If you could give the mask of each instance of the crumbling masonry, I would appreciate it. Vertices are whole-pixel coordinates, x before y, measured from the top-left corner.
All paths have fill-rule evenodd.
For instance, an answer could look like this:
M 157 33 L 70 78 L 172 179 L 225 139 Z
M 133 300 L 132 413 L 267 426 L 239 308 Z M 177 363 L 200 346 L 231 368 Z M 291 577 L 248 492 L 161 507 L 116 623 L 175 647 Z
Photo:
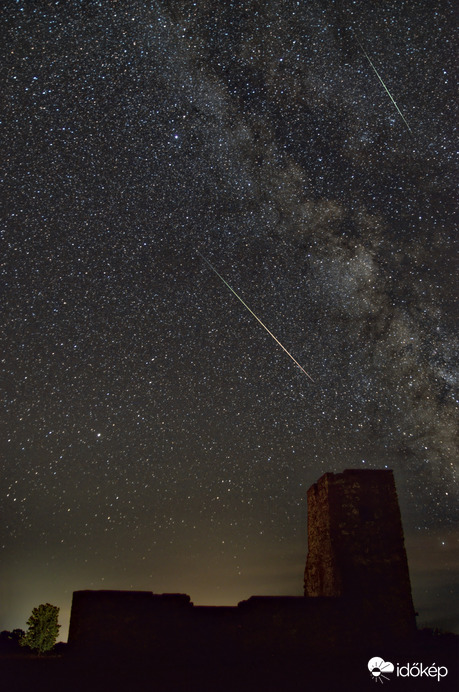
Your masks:
M 74 593 L 68 642 L 74 651 L 132 649 L 162 658 L 170 656 L 196 660 L 201 654 L 223 657 L 263 655 L 271 653 L 301 656 L 306 651 L 342 650 L 364 642 L 371 646 L 408 639 L 415 633 L 415 618 L 400 513 L 392 470 L 347 470 L 340 474 L 326 473 L 308 490 L 308 553 L 305 572 L 305 597 L 252 597 L 234 607 L 216 607 L 194 606 L 187 595 L 179 594 L 154 594 L 149 592 L 79 591 Z

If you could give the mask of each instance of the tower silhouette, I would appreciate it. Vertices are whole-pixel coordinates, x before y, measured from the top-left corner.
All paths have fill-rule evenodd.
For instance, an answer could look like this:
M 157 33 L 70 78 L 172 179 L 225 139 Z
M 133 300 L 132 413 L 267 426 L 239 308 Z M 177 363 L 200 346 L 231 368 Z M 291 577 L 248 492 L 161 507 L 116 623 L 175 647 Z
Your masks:
M 401 517 L 393 474 L 391 470 L 345 470 L 342 474 L 325 473 L 308 491 L 308 552 L 306 564 L 304 586 L 305 597 L 340 597 L 356 607 L 367 624 L 373 623 L 383 632 L 407 637 L 415 628 L 415 619 Z

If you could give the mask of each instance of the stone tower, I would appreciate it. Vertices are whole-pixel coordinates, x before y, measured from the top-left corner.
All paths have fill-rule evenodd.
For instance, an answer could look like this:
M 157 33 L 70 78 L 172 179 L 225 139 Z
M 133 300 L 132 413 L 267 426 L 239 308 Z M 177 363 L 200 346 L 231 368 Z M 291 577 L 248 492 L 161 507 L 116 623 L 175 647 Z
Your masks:
M 409 636 L 415 628 L 415 619 L 401 517 L 393 474 L 391 470 L 346 470 L 340 474 L 326 473 L 308 491 L 308 553 L 305 572 L 305 597 L 341 597 L 364 618 L 368 625 L 375 626 L 388 635 Z

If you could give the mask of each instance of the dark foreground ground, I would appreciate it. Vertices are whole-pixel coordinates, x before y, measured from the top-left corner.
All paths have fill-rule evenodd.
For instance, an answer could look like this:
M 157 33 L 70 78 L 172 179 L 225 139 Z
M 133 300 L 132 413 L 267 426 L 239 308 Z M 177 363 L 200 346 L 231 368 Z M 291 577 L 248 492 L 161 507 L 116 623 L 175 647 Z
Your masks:
M 294 657 L 259 654 L 256 658 L 235 660 L 228 652 L 218 655 L 201 652 L 198 659 L 185 661 L 173 656 L 138 655 L 134 652 L 77 654 L 64 647 L 59 655 L 37 657 L 18 652 L 4 652 L 0 657 L 0 689 L 5 692 L 77 692 L 139 691 L 176 692 L 305 692 L 374 691 L 383 689 L 389 692 L 435 690 L 442 692 L 459 690 L 458 667 L 458 637 L 451 635 L 427 636 L 419 634 L 415 642 L 396 651 L 389 646 L 377 651 L 366 649 L 364 645 L 359 651 L 350 651 L 346 654 L 335 651 L 313 656 Z M 396 670 L 385 679 L 372 676 L 367 668 L 368 660 L 374 656 L 379 656 L 394 663 Z M 440 679 L 417 674 L 419 663 L 433 671 L 440 666 L 448 668 L 448 673 Z M 397 676 L 397 666 L 406 666 L 407 662 L 414 667 L 414 676 L 405 677 Z

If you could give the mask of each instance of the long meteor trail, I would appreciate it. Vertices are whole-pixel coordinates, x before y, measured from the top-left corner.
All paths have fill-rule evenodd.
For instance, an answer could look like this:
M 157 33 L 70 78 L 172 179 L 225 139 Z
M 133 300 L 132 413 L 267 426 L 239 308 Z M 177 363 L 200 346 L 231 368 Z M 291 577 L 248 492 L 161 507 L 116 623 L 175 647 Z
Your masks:
M 367 53 L 359 40 L 357 39 L 361 49 L 371 66 L 378 78 L 386 92 L 390 98 L 397 111 L 405 124 L 410 133 L 412 134 L 412 131 L 409 125 L 394 99 L 391 94 L 375 66 Z
M 196 251 L 218 277 L 235 296 L 261 325 L 275 341 L 292 360 L 305 375 L 314 383 L 313 379 L 276 337 L 266 326 L 237 293 L 218 272 L 208 260 L 197 249 Z

